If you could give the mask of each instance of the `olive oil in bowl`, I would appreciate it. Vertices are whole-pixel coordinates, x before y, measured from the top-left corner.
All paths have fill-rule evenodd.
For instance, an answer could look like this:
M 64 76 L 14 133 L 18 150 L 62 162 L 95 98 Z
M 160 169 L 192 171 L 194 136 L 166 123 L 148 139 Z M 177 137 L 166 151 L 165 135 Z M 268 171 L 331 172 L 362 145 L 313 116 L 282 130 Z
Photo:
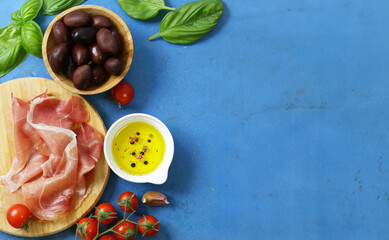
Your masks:
M 155 170 L 163 160 L 165 152 L 165 142 L 160 132 L 153 126 L 144 122 L 132 122 L 123 126 L 115 135 L 112 142 L 112 151 L 113 157 L 118 166 L 124 171 L 133 175 L 142 175 L 147 174 Z

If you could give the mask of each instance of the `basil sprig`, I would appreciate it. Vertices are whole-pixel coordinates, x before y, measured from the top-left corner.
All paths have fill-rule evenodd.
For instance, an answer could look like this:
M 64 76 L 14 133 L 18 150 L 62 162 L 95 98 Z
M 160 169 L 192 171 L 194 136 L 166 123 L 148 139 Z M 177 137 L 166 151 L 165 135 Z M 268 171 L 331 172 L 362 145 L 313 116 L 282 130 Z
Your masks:
M 151 40 L 160 35 L 165 40 L 173 43 L 184 44 L 188 44 L 196 41 L 204 36 L 215 27 L 223 12 L 224 7 L 222 0 L 202 0 L 200 1 L 188 2 L 175 10 L 168 13 L 163 19 L 160 25 L 160 29 L 158 33 L 150 37 L 149 40 Z
M 24 49 L 22 45 L 21 38 L 21 27 L 15 24 L 11 24 L 1 29 L 0 30 L 0 78 L 6 74 L 17 66 L 24 61 L 28 54 Z
M 166 15 L 161 22 L 160 29 L 158 33 L 148 38 L 150 40 L 160 36 L 167 41 L 178 44 L 188 44 L 196 41 L 204 36 L 216 26 L 223 12 L 224 8 L 222 0 L 202 0 L 189 2 L 184 4 L 177 9 L 166 7 L 163 0 L 118 0 L 119 4 L 126 13 L 133 18 L 145 20 L 154 17 L 161 9 L 170 10 L 174 10 L 166 14 Z
M 42 46 L 43 34 L 39 25 L 33 20 L 38 14 L 43 5 L 46 14 L 54 14 L 79 4 L 85 0 L 61 0 L 57 1 L 47 0 L 28 0 L 22 4 L 20 9 L 12 13 L 11 18 L 13 23 L 5 27 L 0 29 L 0 77 L 1 77 L 8 73 L 25 60 L 28 54 L 42 58 Z
M 42 58 L 42 45 L 43 35 L 41 30 L 38 24 L 34 21 L 31 20 L 27 22 L 22 26 L 21 37 L 23 48 L 30 54 L 34 56 Z
M 20 10 L 17 10 L 13 12 L 11 16 L 11 20 L 14 21 L 12 22 L 18 25 L 22 25 L 23 24 L 23 20 L 21 15 Z
M 168 7 L 165 4 L 164 0 L 118 0 L 118 2 L 122 9 L 131 17 L 137 19 L 146 20 L 152 18 L 157 15 L 159 11 L 163 9 L 168 10 L 175 10 L 174 8 Z
M 0 77 L 2 77 L 17 66 L 24 61 L 28 54 L 31 54 L 35 56 L 42 57 L 41 48 L 43 36 L 42 32 L 38 24 L 36 24 L 33 20 L 37 15 L 43 4 L 43 0 L 28 0 L 21 6 L 20 10 L 15 11 L 11 16 L 13 23 L 1 29 L 0 30 Z
M 38 14 L 42 6 L 43 2 L 43 0 L 29 0 L 25 2 L 24 2 L 20 9 L 20 14 L 23 21 L 24 22 L 26 22 L 35 18 Z
M 52 15 L 59 13 L 67 9 L 78 5 L 85 1 L 86 0 L 44 0 L 43 4 L 43 8 L 44 10 L 43 14 Z

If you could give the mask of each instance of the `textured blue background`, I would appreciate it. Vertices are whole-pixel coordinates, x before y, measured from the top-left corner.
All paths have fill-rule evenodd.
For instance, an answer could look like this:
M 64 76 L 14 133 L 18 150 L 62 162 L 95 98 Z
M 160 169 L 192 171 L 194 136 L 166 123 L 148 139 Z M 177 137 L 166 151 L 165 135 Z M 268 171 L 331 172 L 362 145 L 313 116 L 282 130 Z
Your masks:
M 101 201 L 114 202 L 123 190 L 135 191 L 140 198 L 147 190 L 158 190 L 166 193 L 172 205 L 156 208 L 141 206 L 138 212 L 155 215 L 161 222 L 161 232 L 153 239 L 387 239 L 389 234 L 389 105 L 389 1 L 319 1 L 297 0 L 285 1 L 225 0 L 225 10 L 218 25 L 209 35 L 192 45 L 174 45 L 160 39 L 151 42 L 146 39 L 157 32 L 162 14 L 149 21 L 134 20 L 125 14 L 116 1 L 100 0 L 88 0 L 87 4 L 97 4 L 113 10 L 123 18 L 132 32 L 135 50 L 133 64 L 125 79 L 134 86 L 136 93 L 134 101 L 120 110 L 110 101 L 108 93 L 87 97 L 101 115 L 107 127 L 120 117 L 130 113 L 143 112 L 156 116 L 168 126 L 175 140 L 176 151 L 167 182 L 161 186 L 127 183 L 112 173 Z M 2 82 L 21 77 L 34 76 L 50 78 L 41 59 L 29 56 L 26 61 L 0 80 Z M 1 27 L 11 23 L 10 14 L 22 5 L 23 0 L 0 1 L 0 17 Z M 68 230 L 44 239 L 74 239 L 74 226 Z M 39 16 L 37 20 L 44 31 L 53 16 Z M 167 0 L 167 5 L 177 7 L 187 1 Z M 1 232 L 0 239 L 19 239 Z

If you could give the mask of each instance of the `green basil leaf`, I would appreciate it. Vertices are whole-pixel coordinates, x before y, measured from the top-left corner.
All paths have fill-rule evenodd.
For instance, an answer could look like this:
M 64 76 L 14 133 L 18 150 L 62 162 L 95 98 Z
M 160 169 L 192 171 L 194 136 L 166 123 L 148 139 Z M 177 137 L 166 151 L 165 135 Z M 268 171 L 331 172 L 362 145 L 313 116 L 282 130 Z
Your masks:
M 80 4 L 84 2 L 86 0 L 77 0 L 73 1 L 73 3 L 67 8 L 69 8 L 80 5 Z
M 44 10 L 43 14 L 53 15 L 61 12 L 71 7 L 76 6 L 85 1 L 83 0 L 44 0 L 43 4 L 43 8 Z
M 20 13 L 22 17 L 24 22 L 26 22 L 35 18 L 39 12 L 43 4 L 43 0 L 28 0 L 21 6 L 20 11 Z
M 14 24 L 15 23 L 17 25 L 22 25 L 23 23 L 23 19 L 21 15 L 20 10 L 17 10 L 13 12 L 11 16 L 11 18 Z
M 170 10 L 174 10 L 176 9 L 165 6 L 165 4 L 164 0 L 118 0 L 118 2 L 122 9 L 132 18 L 144 20 L 149 19 L 157 15 L 159 11 L 163 9 Z
M 160 25 L 160 29 L 158 33 L 150 37 L 149 40 L 151 40 L 160 35 L 165 40 L 173 43 L 184 44 L 188 44 L 198 40 L 214 28 L 223 12 L 224 8 L 223 2 L 220 0 L 202 0 L 198 1 L 188 2 L 175 10 L 168 13 L 163 19 Z
M 1 29 L 0 30 L 0 78 L 6 74 L 17 66 L 24 61 L 27 56 L 27 52 L 23 49 L 21 41 L 21 32 L 20 27 L 15 24 L 11 24 Z
M 22 27 L 21 36 L 23 48 L 30 54 L 34 56 L 42 58 L 42 45 L 43 35 L 40 27 L 36 22 L 31 20 L 31 21 L 26 22 Z

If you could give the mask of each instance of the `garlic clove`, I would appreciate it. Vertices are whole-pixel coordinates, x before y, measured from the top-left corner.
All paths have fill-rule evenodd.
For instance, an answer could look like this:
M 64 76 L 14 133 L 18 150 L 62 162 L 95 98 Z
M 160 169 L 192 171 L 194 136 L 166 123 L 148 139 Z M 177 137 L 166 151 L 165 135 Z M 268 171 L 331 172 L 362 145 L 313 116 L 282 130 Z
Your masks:
M 160 206 L 164 205 L 169 204 L 169 203 L 165 195 L 164 194 L 157 191 L 147 191 L 142 198 L 142 202 L 147 205 L 154 206 Z

